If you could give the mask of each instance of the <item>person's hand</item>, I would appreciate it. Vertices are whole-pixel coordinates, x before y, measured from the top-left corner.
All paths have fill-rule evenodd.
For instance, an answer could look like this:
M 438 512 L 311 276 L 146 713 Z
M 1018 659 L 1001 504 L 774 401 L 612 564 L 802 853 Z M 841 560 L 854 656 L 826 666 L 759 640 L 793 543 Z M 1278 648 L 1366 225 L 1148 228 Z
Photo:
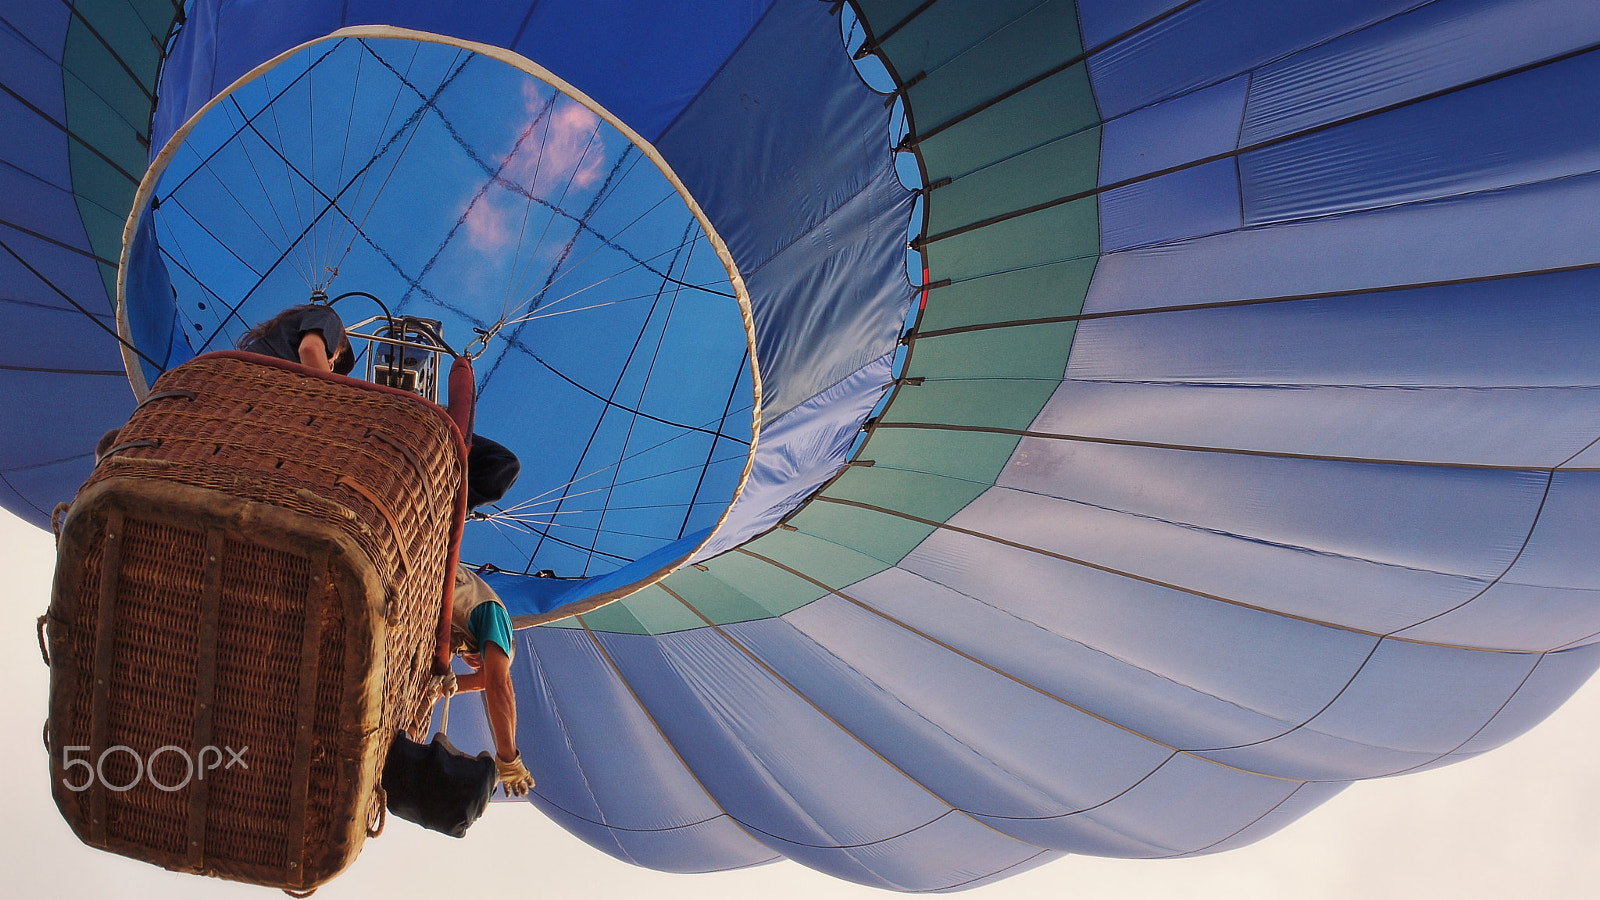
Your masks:
M 502 760 L 496 755 L 495 760 L 498 777 L 508 796 L 523 797 L 535 786 L 535 781 L 523 762 L 520 751 L 510 763 Z
M 458 690 L 457 676 L 452 671 L 440 677 L 437 683 L 438 695 L 443 698 L 451 698 Z

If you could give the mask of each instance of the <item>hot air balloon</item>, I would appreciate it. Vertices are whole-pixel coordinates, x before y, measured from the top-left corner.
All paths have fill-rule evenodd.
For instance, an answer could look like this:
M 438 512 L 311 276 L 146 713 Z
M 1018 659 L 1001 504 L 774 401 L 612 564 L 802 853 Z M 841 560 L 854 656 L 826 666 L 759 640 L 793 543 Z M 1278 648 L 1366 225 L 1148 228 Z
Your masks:
M 41 526 L 90 471 L 95 438 L 124 419 L 154 376 L 313 291 L 363 291 L 480 345 L 480 425 L 524 458 L 524 479 L 463 540 L 517 617 L 519 739 L 539 781 L 531 803 L 588 843 L 637 865 L 691 873 L 787 859 L 863 884 L 908 891 L 968 889 L 1071 853 L 1154 858 L 1218 852 L 1262 839 L 1355 781 L 1424 769 L 1492 750 L 1541 721 L 1599 666 L 1592 555 L 1598 371 L 1585 336 L 1600 253 L 1592 225 L 1600 140 L 1591 118 L 1600 10 L 1560 0 L 1063 2 L 732 0 L 691 5 L 620 2 L 273 4 L 114 2 L 3 5 L 0 273 L 7 324 L 0 485 L 7 508 Z M 459 710 L 452 738 L 487 747 L 487 730 Z

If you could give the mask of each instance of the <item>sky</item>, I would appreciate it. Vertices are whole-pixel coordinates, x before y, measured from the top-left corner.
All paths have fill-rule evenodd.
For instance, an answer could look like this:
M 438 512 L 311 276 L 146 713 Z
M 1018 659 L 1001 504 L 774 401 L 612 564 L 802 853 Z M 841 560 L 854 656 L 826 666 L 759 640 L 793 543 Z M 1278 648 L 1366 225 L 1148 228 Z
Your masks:
M 1435 897 L 1591 897 L 1600 878 L 1600 818 L 1594 811 L 1600 790 L 1594 747 L 1600 737 L 1600 682 L 1591 682 L 1543 724 L 1502 749 L 1444 769 L 1355 785 L 1304 818 L 1256 845 L 1219 855 L 1171 861 L 1111 860 L 1072 856 L 965 895 L 978 900 L 1030 900 L 1034 898 L 1227 898 L 1231 900 Z M 465 839 L 457 840 L 393 819 L 346 872 L 318 892 L 318 898 L 436 898 L 471 890 L 481 897 L 649 897 L 653 900 L 715 900 L 756 895 L 763 899 L 891 897 L 892 893 L 850 884 L 787 862 L 727 873 L 674 875 L 637 868 L 596 851 L 521 802 L 494 804 Z M 197 899 L 282 896 L 264 889 L 166 871 L 87 847 L 78 841 L 54 807 L 39 726 L 46 716 L 48 671 L 37 651 L 34 619 L 47 608 L 54 557 L 51 535 L 0 511 L 0 570 L 6 573 L 0 632 L 0 707 L 11 726 L 0 753 L 0 793 L 8 813 L 0 829 L 0 881 L 9 897 Z M 460 872 L 478 873 L 464 883 Z

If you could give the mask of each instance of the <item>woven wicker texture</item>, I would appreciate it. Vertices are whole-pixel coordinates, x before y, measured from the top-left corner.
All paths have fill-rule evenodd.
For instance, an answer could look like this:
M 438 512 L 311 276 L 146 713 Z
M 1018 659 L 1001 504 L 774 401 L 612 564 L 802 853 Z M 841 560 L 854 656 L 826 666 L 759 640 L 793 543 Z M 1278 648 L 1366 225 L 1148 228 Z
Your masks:
M 162 376 L 76 499 L 63 527 L 51 616 L 53 748 L 86 746 L 93 761 L 109 746 L 134 748 L 106 755 L 100 772 L 108 785 L 131 784 L 157 747 L 183 748 L 158 755 L 136 789 L 55 791 L 64 815 L 85 841 L 167 867 L 282 887 L 311 887 L 339 872 L 359 851 L 367 823 L 381 812 L 377 770 L 396 729 L 422 737 L 431 708 L 431 663 L 463 470 L 459 439 L 442 411 L 420 399 L 239 357 L 201 357 Z M 244 749 L 248 766 L 215 771 L 172 792 L 152 786 L 184 784 L 189 761 L 202 745 Z M 57 750 L 51 764 L 59 785 L 63 760 Z

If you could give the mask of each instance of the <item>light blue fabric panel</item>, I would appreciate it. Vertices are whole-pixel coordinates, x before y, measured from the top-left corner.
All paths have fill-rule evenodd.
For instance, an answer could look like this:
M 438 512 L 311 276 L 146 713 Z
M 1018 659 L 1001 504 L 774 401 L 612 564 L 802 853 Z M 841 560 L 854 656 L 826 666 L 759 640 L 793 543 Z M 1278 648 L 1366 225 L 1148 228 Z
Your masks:
M 845 879 L 904 890 L 938 889 L 992 874 L 1038 856 L 1039 848 L 1013 841 L 957 813 L 823 716 L 800 695 L 742 653 L 728 637 L 709 628 L 658 637 L 606 634 L 600 639 L 663 732 L 721 806 L 769 846 L 800 862 Z M 786 627 L 770 621 L 752 627 Z
M 1515 560 L 1544 499 L 1546 475 L 1512 470 L 1449 469 L 1250 456 L 1024 438 L 997 485 L 1148 521 L 1179 542 L 1183 531 L 1318 556 L 1391 568 L 1401 577 L 1420 572 L 1457 575 L 1487 583 Z
M 1558 470 L 1551 481 L 1547 497 L 1541 510 L 1538 523 L 1507 579 L 1513 582 L 1588 589 L 1600 588 L 1600 577 L 1585 550 L 1594 547 L 1597 528 L 1596 510 L 1600 495 L 1600 472 L 1591 471 L 1573 472 Z
M 531 801 L 594 846 L 633 863 L 671 871 L 705 871 L 760 864 L 776 856 L 747 834 L 711 799 L 583 630 L 533 629 L 520 633 L 526 638 L 514 672 L 519 708 L 519 743 L 539 782 Z
M 915 293 L 904 274 L 906 229 L 914 198 L 901 185 L 890 161 L 884 157 L 870 180 L 832 212 L 825 224 L 796 235 L 771 259 L 738 262 L 751 293 L 757 336 L 757 358 L 761 368 L 763 413 L 776 417 L 840 383 L 875 360 L 893 352 Z M 728 183 L 726 200 L 743 200 L 754 185 Z M 882 385 L 865 388 L 875 393 Z
M 1174 8 L 1185 5 L 1185 0 L 1079 0 L 1078 6 L 1085 47 L 1092 51 L 1112 41 L 1148 26 L 1152 21 L 1170 13 Z
M 1555 467 L 1594 439 L 1592 422 L 1600 421 L 1600 388 L 1465 387 L 1424 389 L 1398 386 L 1156 383 L 1122 380 L 1064 381 L 1031 427 L 1036 432 L 1117 441 L 1145 442 L 1176 447 L 1306 455 L 1362 460 L 1540 468 Z
M 783 617 L 794 630 L 760 629 L 751 631 L 751 648 L 767 663 L 788 674 L 793 684 L 826 712 L 912 778 L 955 807 L 972 814 L 1008 818 L 1044 818 L 1094 807 L 1151 772 L 1171 750 L 1074 708 L 838 597 L 827 597 Z M 1071 768 L 1058 765 L 1062 756 L 1081 761 Z M 1056 849 L 1074 849 L 1054 842 Z
M 1252 225 L 1375 208 L 1565 177 L 1600 170 L 1600 121 L 1571 113 L 1600 103 L 1600 53 L 1589 53 L 1332 127 L 1241 156 L 1245 220 Z
M 1360 291 L 1593 265 L 1600 254 L 1590 223 L 1600 198 L 1600 176 L 1577 176 L 1561 181 L 1224 234 L 1163 247 L 1106 254 L 1101 259 L 1085 303 L 1085 313 Z
M 1588 554 L 1600 538 L 1600 524 L 1593 513 L 1600 498 L 1600 472 L 1572 472 L 1561 470 L 1553 474 L 1535 524 L 1512 565 L 1479 595 L 1443 615 L 1400 632 L 1401 636 L 1420 640 L 1469 645 L 1490 635 L 1501 646 L 1531 650 L 1555 650 L 1574 643 L 1591 643 L 1600 632 L 1600 576 L 1588 562 Z
M 1233 159 L 1223 159 L 1104 191 L 1099 195 L 1102 247 L 1105 252 L 1186 239 L 1238 229 L 1241 225 L 1238 170 Z
M 1247 146 L 1400 104 L 1600 42 L 1600 7 L 1582 0 L 1453 0 L 1447 3 L 1426 3 L 1409 12 L 1266 65 L 1251 74 L 1249 106 L 1240 143 Z M 1544 143 L 1542 139 L 1527 142 L 1533 149 Z M 1568 90 L 1583 90 L 1583 85 L 1569 85 Z M 1567 125 L 1550 136 L 1559 138 Z
M 1132 112 L 1104 123 L 1099 180 L 1101 186 L 1112 185 L 1209 157 L 1232 152 L 1236 147 L 1250 79 L 1242 76 L 1223 83 Z
M 1222 852 L 1251 844 L 1270 836 L 1310 812 L 1349 786 L 1347 782 L 1306 782 L 1266 813 L 1228 838 L 1183 856 L 1205 855 Z
M 1149 849 L 1133 854 L 1107 854 L 1152 858 L 1189 854 L 1205 850 L 1233 837 L 1293 797 L 1302 784 L 1298 780 L 1272 778 L 1223 766 L 1189 754 L 1176 754 L 1150 776 L 1093 812 L 1095 819 L 1111 829 L 1140 841 Z
M 1076 379 L 1289 385 L 1449 386 L 1481 388 L 1600 385 L 1600 363 L 1585 336 L 1600 324 L 1600 310 L 1582 300 L 1600 289 L 1600 268 L 1581 271 L 1398 291 L 1096 320 L 1079 323 L 1068 374 Z
M 849 591 L 1009 674 L 1119 725 L 1174 747 L 1202 747 L 1264 739 L 1306 720 L 1333 698 L 1359 667 L 1378 638 L 1210 600 L 986 540 L 940 531 L 923 543 L 901 565 L 918 579 L 890 572 Z M 1008 577 L 999 585 L 983 577 L 985 565 L 1002 565 Z M 911 603 L 928 604 L 929 612 L 917 616 Z
M 1489 723 L 1440 764 L 1454 761 L 1494 749 L 1520 736 L 1550 715 L 1588 680 L 1600 662 L 1600 646 L 1591 644 L 1581 647 L 1543 655 L 1529 676 Z
M 998 487 L 985 493 L 950 520 L 952 525 L 1091 564 L 1106 570 L 1095 576 L 1148 581 L 1197 595 L 1376 633 L 1387 633 L 1452 607 L 1481 589 L 1484 578 L 1330 554 L 1058 500 Z
M 743 823 L 777 839 L 824 846 L 864 844 L 917 828 L 949 810 L 922 791 L 922 801 L 906 804 L 905 787 L 880 784 L 881 765 L 869 760 L 871 754 L 812 710 L 802 699 L 741 653 L 734 644 L 710 628 L 658 637 L 602 633 L 599 638 L 664 734 L 723 807 Z M 842 808 L 797 818 L 799 810 L 818 797 L 820 782 L 807 777 L 806 768 L 832 758 L 835 779 L 848 778 L 852 793 L 872 799 L 869 815 L 852 823 Z
M 1351 682 L 1328 707 L 1302 727 L 1254 745 L 1205 751 L 1204 756 L 1224 763 L 1281 775 L 1318 780 L 1378 777 L 1425 765 L 1460 748 L 1486 725 L 1518 689 L 1540 659 L 1537 654 L 1496 653 L 1388 640 L 1383 641 Z
M 892 351 L 914 293 L 904 277 L 904 245 L 913 196 L 901 186 L 886 148 L 886 113 L 880 101 L 842 61 L 837 26 L 819 3 L 778 3 L 656 143 L 725 239 L 752 294 L 765 415 L 777 417 Z
M 1587 445 L 1574 455 L 1568 458 L 1561 464 L 1562 468 L 1574 470 L 1581 469 L 1591 469 L 1600 468 L 1600 439 Z
M 892 376 L 893 354 L 876 360 L 779 417 L 763 423 L 758 451 L 749 477 L 718 533 L 690 562 L 707 559 L 728 550 L 773 527 L 839 470 L 846 460 L 866 418 L 881 399 Z
M 1420 0 L 1331 0 L 1311 5 L 1283 3 L 1278 0 L 1206 0 L 1186 7 L 1089 57 L 1089 68 L 1103 116 L 1110 118 L 1191 90 L 1215 84 L 1287 55 L 1420 5 Z

